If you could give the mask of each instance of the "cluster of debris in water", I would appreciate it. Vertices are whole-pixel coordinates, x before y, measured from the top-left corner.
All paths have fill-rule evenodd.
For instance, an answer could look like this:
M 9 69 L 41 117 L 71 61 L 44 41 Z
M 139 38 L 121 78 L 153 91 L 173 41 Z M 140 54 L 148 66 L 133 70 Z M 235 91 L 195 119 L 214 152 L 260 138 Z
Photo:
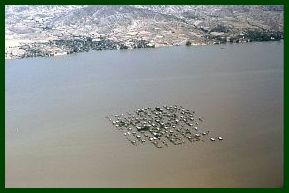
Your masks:
M 138 109 L 132 113 L 128 112 L 125 114 L 106 116 L 109 120 L 118 130 L 122 132 L 125 137 L 134 145 L 138 145 L 143 144 L 148 142 L 153 144 L 155 147 L 160 148 L 169 146 L 169 144 L 179 145 L 180 144 L 196 142 L 203 141 L 220 141 L 224 139 L 219 136 L 210 136 L 210 131 L 206 130 L 200 126 L 203 121 L 204 121 L 202 117 L 200 117 L 193 111 L 186 109 L 179 105 L 169 106 L 164 105 L 163 107 L 146 108 Z

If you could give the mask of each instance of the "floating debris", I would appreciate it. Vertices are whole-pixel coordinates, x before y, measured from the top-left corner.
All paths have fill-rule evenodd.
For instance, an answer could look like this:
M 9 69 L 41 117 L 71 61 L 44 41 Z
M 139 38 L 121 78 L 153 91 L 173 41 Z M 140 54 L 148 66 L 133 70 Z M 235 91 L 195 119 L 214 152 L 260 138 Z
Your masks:
M 178 145 L 183 144 L 187 142 L 196 142 L 209 140 L 216 141 L 216 139 L 212 137 L 209 137 L 209 131 L 205 128 L 199 125 L 204 122 L 204 118 L 196 114 L 195 111 L 188 110 L 181 106 L 177 105 L 170 106 L 166 105 L 150 108 L 140 108 L 132 112 L 117 114 L 110 116 L 105 117 L 119 130 L 122 131 L 123 135 L 134 145 L 138 145 L 146 143 L 150 143 L 158 148 L 167 147 L 171 144 L 174 145 Z M 220 141 L 224 140 L 220 136 L 216 138 Z

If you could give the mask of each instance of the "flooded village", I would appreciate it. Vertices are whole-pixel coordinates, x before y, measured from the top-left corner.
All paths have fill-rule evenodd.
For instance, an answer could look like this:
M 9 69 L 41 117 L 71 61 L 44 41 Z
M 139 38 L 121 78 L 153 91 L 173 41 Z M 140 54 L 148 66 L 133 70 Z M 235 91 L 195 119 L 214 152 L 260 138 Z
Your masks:
M 169 141 L 171 144 L 178 145 L 183 144 L 187 142 L 197 142 L 201 141 L 204 142 L 210 140 L 210 141 L 223 140 L 222 136 L 215 136 L 208 130 L 202 127 L 201 123 L 204 121 L 203 118 L 196 115 L 195 111 L 191 111 L 182 107 L 178 105 L 170 106 L 165 105 L 162 107 L 156 107 L 152 108 L 150 107 L 138 109 L 132 113 L 128 112 L 124 114 L 109 116 L 107 117 L 110 122 L 125 136 L 128 141 L 134 145 L 142 144 L 147 142 L 151 142 L 156 148 L 168 147 Z

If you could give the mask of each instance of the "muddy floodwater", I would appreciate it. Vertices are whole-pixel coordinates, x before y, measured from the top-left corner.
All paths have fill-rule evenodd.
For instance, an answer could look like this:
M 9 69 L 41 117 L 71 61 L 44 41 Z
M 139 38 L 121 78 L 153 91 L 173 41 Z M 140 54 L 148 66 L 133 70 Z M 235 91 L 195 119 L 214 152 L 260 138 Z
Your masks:
M 6 187 L 282 187 L 283 181 L 283 41 L 242 44 L 232 44 L 197 47 L 177 47 L 115 51 L 95 51 L 73 55 L 48 58 L 34 58 L 15 60 L 5 60 L 5 176 Z M 124 137 L 104 116 L 117 114 L 148 106 L 152 107 L 166 104 L 178 104 L 195 111 L 204 118 L 204 127 L 224 138 L 219 142 L 210 141 L 170 146 L 169 148 L 156 148 L 149 144 L 135 146 L 128 142 Z

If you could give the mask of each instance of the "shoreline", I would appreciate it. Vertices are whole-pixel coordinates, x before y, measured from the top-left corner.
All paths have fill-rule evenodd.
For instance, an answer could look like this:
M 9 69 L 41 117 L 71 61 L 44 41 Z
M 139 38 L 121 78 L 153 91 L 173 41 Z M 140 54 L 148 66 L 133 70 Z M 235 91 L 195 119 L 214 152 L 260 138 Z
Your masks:
M 61 52 L 53 55 L 39 56 L 29 56 L 23 57 L 19 56 L 7 57 L 6 54 L 8 53 L 5 53 L 5 60 L 21 59 L 34 58 L 40 58 L 38 57 L 47 58 L 54 57 L 65 56 L 74 54 L 75 55 L 79 53 L 81 53 L 93 51 L 98 51 L 117 50 L 133 50 L 147 48 L 164 48 L 180 46 L 189 47 L 208 46 L 213 45 L 217 45 L 236 44 L 254 43 L 259 42 L 274 42 L 278 41 L 279 42 L 284 40 L 282 39 L 278 39 L 280 40 L 259 41 L 253 41 L 235 42 L 226 42 L 220 43 L 222 42 L 217 43 L 213 42 L 205 43 L 192 43 L 188 45 L 187 44 L 173 45 L 163 45 L 155 47 L 156 46 L 146 47 L 139 47 L 124 49 L 117 48 L 113 49 L 108 49 L 110 48 L 104 49 L 99 49 L 101 50 L 96 49 L 92 49 L 75 52 L 70 53 L 66 52 Z

